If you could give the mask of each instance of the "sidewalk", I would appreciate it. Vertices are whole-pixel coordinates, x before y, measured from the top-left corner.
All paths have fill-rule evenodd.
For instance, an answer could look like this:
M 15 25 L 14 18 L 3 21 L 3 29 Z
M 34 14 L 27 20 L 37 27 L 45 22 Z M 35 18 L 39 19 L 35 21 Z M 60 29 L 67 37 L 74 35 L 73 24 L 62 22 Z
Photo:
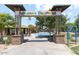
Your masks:
M 8 48 L 6 47 L 8 46 L 3 45 L 5 44 L 0 44 L 0 52 Z
M 10 47 L 12 48 L 6 49 L 3 53 L 3 54 L 10 55 L 75 55 L 66 45 L 62 44 L 56 44 L 52 42 L 48 42 L 47 39 L 48 38 L 36 38 L 33 36 L 27 38 L 31 41 L 27 42 L 26 42 L 22 44 L 15 47 Z

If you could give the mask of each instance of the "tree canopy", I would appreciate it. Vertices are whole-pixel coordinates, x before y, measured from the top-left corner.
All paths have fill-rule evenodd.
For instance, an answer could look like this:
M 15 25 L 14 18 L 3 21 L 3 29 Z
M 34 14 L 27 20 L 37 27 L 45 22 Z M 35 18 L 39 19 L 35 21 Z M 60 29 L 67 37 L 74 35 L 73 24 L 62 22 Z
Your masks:
M 79 29 L 79 15 L 75 22 L 76 27 L 77 25 L 78 31 Z
M 41 29 L 43 29 L 43 26 L 45 30 L 46 28 L 50 30 L 55 29 L 56 21 L 56 16 L 50 17 L 52 16 L 47 16 L 49 17 L 37 17 L 36 20 L 37 18 L 36 25 L 37 26 Z M 66 30 L 66 21 L 67 21 L 66 17 L 62 15 L 63 16 L 59 16 L 61 17 L 61 21 L 60 22 L 62 23 L 58 24 L 60 23 L 57 24 L 60 25 L 60 26 L 63 32 L 64 31 Z M 58 22 L 60 20 L 58 17 Z
M 28 26 L 28 27 L 32 33 L 36 32 L 36 26 L 35 26 L 31 24 L 29 25 Z
M 1 39 L 3 35 L 3 31 L 5 27 L 8 27 L 15 26 L 15 22 L 16 24 L 14 17 L 9 14 L 0 13 L 0 27 Z
M 15 22 L 16 24 L 14 17 L 9 14 L 6 14 L 0 13 L 0 28 L 9 27 L 11 26 L 15 26 Z

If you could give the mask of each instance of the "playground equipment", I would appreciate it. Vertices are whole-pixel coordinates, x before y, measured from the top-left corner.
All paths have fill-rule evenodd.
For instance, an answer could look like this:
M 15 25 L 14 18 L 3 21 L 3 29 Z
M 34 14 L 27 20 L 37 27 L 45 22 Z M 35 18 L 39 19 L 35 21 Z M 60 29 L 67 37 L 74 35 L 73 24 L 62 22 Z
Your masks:
M 74 27 L 75 39 L 75 44 L 77 44 L 77 43 L 78 31 L 77 26 Z
M 73 28 L 73 31 L 75 39 L 75 44 L 77 44 L 78 32 L 77 26 L 72 27 L 68 25 L 67 28 L 67 32 L 66 30 L 67 34 L 67 45 L 71 44 L 70 43 L 70 38 L 71 40 L 70 33 Z

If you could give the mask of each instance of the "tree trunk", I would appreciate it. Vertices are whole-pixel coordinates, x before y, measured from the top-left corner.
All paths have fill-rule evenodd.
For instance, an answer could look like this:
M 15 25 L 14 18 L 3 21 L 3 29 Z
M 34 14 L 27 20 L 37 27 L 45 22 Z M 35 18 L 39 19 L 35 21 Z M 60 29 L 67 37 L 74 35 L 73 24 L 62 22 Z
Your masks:
M 3 40 L 3 31 L 1 31 L 1 40 Z
M 3 31 L 1 29 L 0 34 L 0 42 L 2 45 L 3 41 Z
M 51 39 L 51 30 L 49 30 L 49 36 Z

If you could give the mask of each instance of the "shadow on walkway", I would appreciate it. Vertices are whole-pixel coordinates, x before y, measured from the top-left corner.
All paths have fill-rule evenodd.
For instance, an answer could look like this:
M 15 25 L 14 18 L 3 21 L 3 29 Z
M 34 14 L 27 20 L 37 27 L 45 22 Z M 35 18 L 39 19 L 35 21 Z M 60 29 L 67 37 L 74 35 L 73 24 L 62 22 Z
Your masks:
M 24 43 L 29 42 L 48 42 L 48 40 L 32 40 L 26 39 L 28 40 L 24 40 Z
M 36 38 L 49 38 L 51 36 L 36 36 Z
M 47 42 L 49 40 L 30 40 L 27 42 Z

